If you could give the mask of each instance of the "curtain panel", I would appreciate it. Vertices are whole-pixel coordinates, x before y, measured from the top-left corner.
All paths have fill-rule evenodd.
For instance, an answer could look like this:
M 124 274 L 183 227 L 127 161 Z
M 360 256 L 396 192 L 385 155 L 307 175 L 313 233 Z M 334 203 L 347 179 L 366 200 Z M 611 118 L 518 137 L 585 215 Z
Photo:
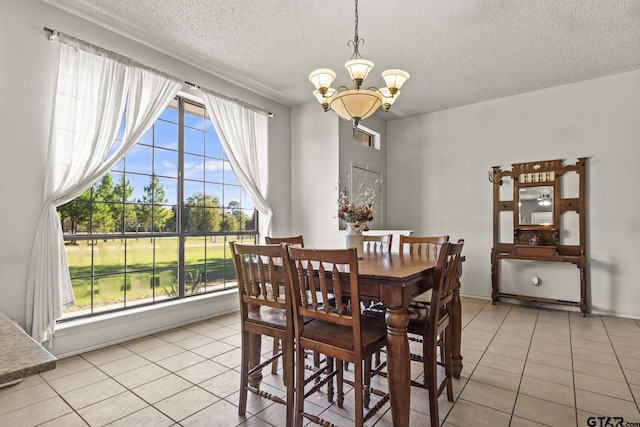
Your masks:
M 27 332 L 39 343 L 52 342 L 56 321 L 64 309 L 75 304 L 64 246 L 62 229 L 56 208 L 74 199 L 110 171 L 138 141 L 152 125 L 183 85 L 183 81 L 125 61 L 116 55 L 112 57 L 103 51 L 98 54 L 61 43 L 52 129 L 46 166 L 42 213 L 36 230 L 27 280 L 26 311 Z M 118 146 L 114 144 L 126 105 L 123 141 Z
M 219 137 L 233 170 L 244 189 L 260 214 L 258 225 L 260 243 L 264 243 L 264 237 L 272 235 L 272 210 L 266 199 L 268 183 L 268 119 L 265 115 L 232 101 L 216 95 L 203 89 L 202 94 L 207 111 Z

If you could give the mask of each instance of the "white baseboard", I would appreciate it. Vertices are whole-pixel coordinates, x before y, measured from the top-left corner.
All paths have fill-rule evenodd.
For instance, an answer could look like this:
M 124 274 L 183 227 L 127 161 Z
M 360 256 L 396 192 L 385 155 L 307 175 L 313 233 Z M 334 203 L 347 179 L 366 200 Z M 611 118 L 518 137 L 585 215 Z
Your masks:
M 237 290 L 233 289 L 212 294 L 205 295 L 109 314 L 97 317 L 62 323 L 57 327 L 52 348 L 48 349 L 53 355 L 60 359 L 168 330 L 196 322 L 219 316 L 239 310 L 239 304 Z

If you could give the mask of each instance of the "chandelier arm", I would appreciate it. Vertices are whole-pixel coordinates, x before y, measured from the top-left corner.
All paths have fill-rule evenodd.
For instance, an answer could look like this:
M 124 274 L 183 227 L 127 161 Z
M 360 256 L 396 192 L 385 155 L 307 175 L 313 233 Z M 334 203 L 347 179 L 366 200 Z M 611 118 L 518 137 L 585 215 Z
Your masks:
M 350 90 L 349 88 L 343 85 L 338 87 L 335 90 L 334 95 L 340 92 L 339 91 L 341 88 L 344 92 L 346 90 Z
M 391 96 L 388 96 L 383 93 L 380 88 L 379 88 L 372 86 L 368 88 L 365 90 L 369 90 L 374 91 L 378 93 L 384 97 L 394 98 L 395 96 L 395 94 L 391 94 Z

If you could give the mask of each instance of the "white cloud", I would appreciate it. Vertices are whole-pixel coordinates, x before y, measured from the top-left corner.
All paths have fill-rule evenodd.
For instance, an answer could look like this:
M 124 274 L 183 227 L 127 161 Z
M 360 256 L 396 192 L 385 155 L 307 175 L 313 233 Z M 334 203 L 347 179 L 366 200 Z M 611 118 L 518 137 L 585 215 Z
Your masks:
M 221 160 L 207 160 L 205 163 L 205 169 L 210 172 L 221 171 L 223 170 L 223 166 L 224 162 Z
M 202 179 L 202 172 L 204 166 L 202 162 L 184 162 L 184 174 L 185 178 L 190 179 L 196 178 L 197 179 Z

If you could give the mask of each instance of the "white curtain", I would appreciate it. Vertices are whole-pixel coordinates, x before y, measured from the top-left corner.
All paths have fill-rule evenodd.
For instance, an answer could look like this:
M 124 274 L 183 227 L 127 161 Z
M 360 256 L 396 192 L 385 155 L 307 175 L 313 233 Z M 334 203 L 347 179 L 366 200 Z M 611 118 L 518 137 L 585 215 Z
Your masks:
M 268 118 L 264 115 L 233 101 L 219 97 L 202 89 L 204 102 L 233 170 L 250 199 L 260 214 L 259 221 L 260 242 L 264 242 L 264 237 L 272 235 L 272 211 L 266 199 L 268 180 Z
M 136 143 L 154 122 L 181 87 L 183 82 L 117 59 L 105 53 L 99 55 L 61 43 L 52 130 L 46 169 L 42 211 L 36 231 L 27 280 L 26 311 L 27 330 L 37 342 L 51 342 L 55 329 L 55 320 L 61 316 L 63 309 L 72 306 L 74 302 L 61 225 L 55 208 L 74 199 L 106 174 Z M 125 105 L 127 105 L 123 141 L 118 147 L 114 146 Z

